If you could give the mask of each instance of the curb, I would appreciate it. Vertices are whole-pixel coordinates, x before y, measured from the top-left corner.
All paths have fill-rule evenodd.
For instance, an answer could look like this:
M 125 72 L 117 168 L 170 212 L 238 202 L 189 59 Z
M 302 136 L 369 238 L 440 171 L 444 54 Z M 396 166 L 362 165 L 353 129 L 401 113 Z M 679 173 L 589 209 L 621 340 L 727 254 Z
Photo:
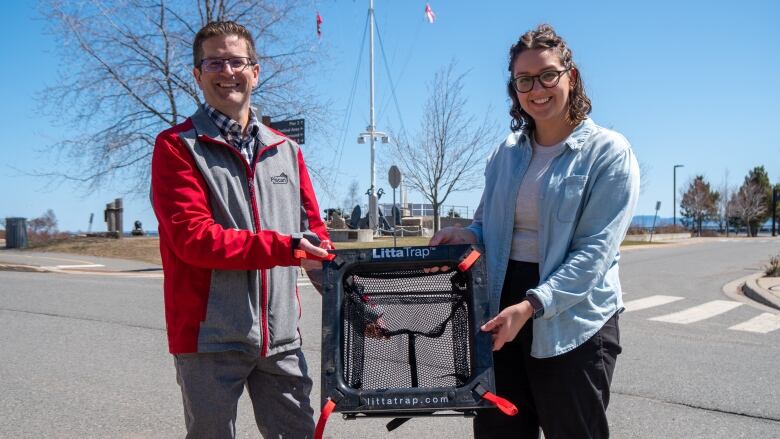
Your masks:
M 0 263 L 0 271 L 28 272 L 48 273 L 52 271 L 36 266 L 26 265 L 12 264 L 4 263 Z
M 763 273 L 759 276 L 750 276 L 741 287 L 742 290 L 745 296 L 755 301 L 780 311 L 780 297 L 777 296 L 759 286 L 757 282 L 758 278 L 763 277 Z
M 33 265 L 15 264 L 4 262 L 0 262 L 0 272 L 4 271 L 19 272 L 46 273 L 54 273 L 74 275 L 90 275 L 113 276 L 126 276 L 142 278 L 163 278 L 162 269 L 153 269 L 137 271 L 119 271 L 97 270 L 62 269 L 52 266 L 39 266 Z
M 722 288 L 722 292 L 727 296 L 733 300 L 741 302 L 765 312 L 777 313 L 777 309 L 773 307 L 764 304 L 764 302 L 759 301 L 747 296 L 744 291 L 743 287 L 749 279 L 754 282 L 759 278 L 764 276 L 764 272 L 756 272 L 752 274 L 726 283 Z

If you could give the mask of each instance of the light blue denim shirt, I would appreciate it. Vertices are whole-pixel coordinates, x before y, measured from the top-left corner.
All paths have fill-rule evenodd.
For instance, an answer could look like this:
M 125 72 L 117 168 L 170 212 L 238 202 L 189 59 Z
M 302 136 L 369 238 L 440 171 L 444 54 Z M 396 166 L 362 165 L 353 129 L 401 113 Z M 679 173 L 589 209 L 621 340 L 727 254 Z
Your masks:
M 618 272 L 619 247 L 630 224 L 639 193 L 640 178 L 638 164 L 628 141 L 620 134 L 597 125 L 587 118 L 566 138 L 564 151 L 551 162 L 540 191 L 538 243 L 540 285 L 528 291 L 529 295 L 535 295 L 544 307 L 543 315 L 533 321 L 532 357 L 543 358 L 560 355 L 577 347 L 594 335 L 610 317 L 624 309 Z M 520 184 L 531 159 L 532 147 L 528 134 L 522 131 L 510 135 L 489 157 L 485 173 L 485 188 L 472 224 L 468 227 L 485 248 L 492 315 L 497 314 L 511 248 L 515 205 Z

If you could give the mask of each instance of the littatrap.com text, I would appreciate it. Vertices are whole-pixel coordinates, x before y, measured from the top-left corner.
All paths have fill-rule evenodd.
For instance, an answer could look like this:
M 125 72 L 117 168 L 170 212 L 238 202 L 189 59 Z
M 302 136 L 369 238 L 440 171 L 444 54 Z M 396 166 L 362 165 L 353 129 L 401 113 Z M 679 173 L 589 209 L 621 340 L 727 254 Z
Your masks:
M 404 406 L 411 406 L 423 404 L 444 404 L 449 402 L 449 398 L 446 396 L 442 396 L 438 397 L 375 397 L 361 398 L 364 405 L 372 405 L 376 406 L 381 405 Z

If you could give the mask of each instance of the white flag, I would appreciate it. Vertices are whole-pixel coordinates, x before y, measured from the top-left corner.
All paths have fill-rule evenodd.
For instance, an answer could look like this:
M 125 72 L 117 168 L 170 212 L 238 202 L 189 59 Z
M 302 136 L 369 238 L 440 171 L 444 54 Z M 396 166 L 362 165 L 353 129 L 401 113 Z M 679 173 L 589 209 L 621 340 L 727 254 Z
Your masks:
M 425 17 L 429 23 L 434 23 L 436 17 L 429 4 L 426 3 L 425 12 Z

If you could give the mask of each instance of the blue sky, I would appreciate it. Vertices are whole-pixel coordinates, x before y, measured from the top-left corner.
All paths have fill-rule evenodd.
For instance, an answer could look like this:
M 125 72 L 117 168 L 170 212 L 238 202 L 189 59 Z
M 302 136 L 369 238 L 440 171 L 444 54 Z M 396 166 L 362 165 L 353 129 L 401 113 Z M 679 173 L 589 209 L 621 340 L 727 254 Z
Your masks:
M 571 46 L 593 104 L 592 117 L 598 124 L 618 130 L 628 138 L 646 171 L 644 188 L 636 214 L 653 214 L 656 201 L 662 201 L 660 216 L 672 217 L 672 165 L 685 164 L 677 172 L 678 189 L 694 176 L 702 173 L 716 188 L 721 186 L 728 171 L 730 185 L 738 185 L 753 166 L 764 165 L 773 183 L 780 182 L 780 145 L 773 129 L 780 100 L 778 46 L 780 42 L 780 8 L 772 1 L 727 2 L 723 1 L 563 1 L 555 2 L 430 0 L 437 19 L 433 25 L 423 21 L 424 0 L 375 0 L 376 14 L 389 68 L 376 41 L 377 124 L 380 131 L 400 127 L 386 72 L 390 70 L 405 127 L 416 130 L 427 93 L 425 88 L 437 70 L 454 59 L 466 75 L 465 90 L 471 112 L 480 116 L 486 112 L 506 132 L 509 127 L 505 91 L 507 49 L 525 31 L 544 21 L 552 24 Z M 101 216 L 105 204 L 121 194 L 121 186 L 89 194 L 74 186 L 51 187 L 45 180 L 27 176 L 23 172 L 57 166 L 51 146 L 61 135 L 57 121 L 40 116 L 33 96 L 57 80 L 55 41 L 43 33 L 44 24 L 35 11 L 35 2 L 2 2 L 0 13 L 7 18 L 5 38 L 0 43 L 0 57 L 5 60 L 0 79 L 4 104 L 0 109 L 4 136 L 0 146 L 0 217 L 16 216 L 37 217 L 50 207 L 56 212 L 62 230 L 86 230 L 90 212 L 96 215 L 93 231 L 106 229 Z M 313 42 L 316 9 L 323 16 L 322 64 L 308 72 L 324 97 L 332 100 L 334 132 L 332 139 L 307 133 L 306 155 L 339 178 L 327 188 L 318 188 L 322 207 L 340 204 L 352 179 L 359 181 L 361 192 L 369 187 L 369 148 L 354 141 L 368 123 L 368 84 L 367 51 L 363 56 L 352 117 L 344 122 L 365 21 L 368 0 L 321 0 L 312 5 L 310 30 Z M 157 226 L 145 194 L 125 198 L 126 229 L 138 218 L 148 230 Z M 477 206 L 480 191 L 452 195 L 446 204 Z M 377 182 L 390 194 L 385 168 L 377 167 Z M 382 162 L 391 163 L 385 147 L 376 148 Z M 343 144 L 338 141 L 342 125 L 347 127 Z M 423 197 L 410 192 L 410 201 L 421 202 Z M 335 151 L 341 151 L 341 161 L 331 159 Z

